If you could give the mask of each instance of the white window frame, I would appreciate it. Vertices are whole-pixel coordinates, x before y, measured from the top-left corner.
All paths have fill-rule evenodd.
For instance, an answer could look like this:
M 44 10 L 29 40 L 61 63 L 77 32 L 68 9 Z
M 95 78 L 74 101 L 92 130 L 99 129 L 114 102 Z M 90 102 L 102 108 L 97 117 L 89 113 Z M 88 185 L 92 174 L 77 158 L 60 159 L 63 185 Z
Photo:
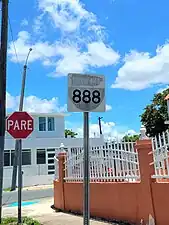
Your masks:
M 47 163 L 47 157 L 46 148 L 39 148 L 37 149 L 36 150 L 36 165 L 46 165 Z M 41 152 L 39 151 L 44 151 L 45 153 L 45 163 L 37 163 L 38 159 L 37 155 L 38 157 L 38 152 Z
M 30 164 L 22 165 L 25 166 L 31 166 L 32 164 L 32 149 L 30 148 L 24 148 L 26 149 L 22 149 L 22 154 L 25 152 L 30 152 Z M 22 157 L 23 157 L 23 156 L 22 155 Z M 22 158 L 22 160 L 23 160 L 23 159 Z M 22 162 L 23 164 L 23 161 Z
M 38 131 L 41 132 L 54 132 L 55 130 L 55 124 L 56 122 L 55 117 L 51 116 L 39 116 L 38 119 Z M 48 130 L 48 118 L 54 118 L 54 130 L 52 131 Z M 45 131 L 40 131 L 39 129 L 40 123 L 39 118 L 43 117 L 42 118 L 44 117 L 45 119 Z
M 9 151 L 10 159 L 9 158 L 10 162 L 9 160 L 10 165 L 8 166 L 4 166 L 4 168 L 12 168 L 13 167 L 12 162 L 12 152 L 16 151 L 13 149 L 6 149 L 5 148 L 4 153 L 7 151 Z M 31 166 L 32 164 L 32 149 L 30 148 L 24 148 L 26 149 L 22 149 L 22 153 L 25 152 L 30 152 L 31 156 L 31 163 L 26 165 L 21 165 L 24 167 Z
M 47 127 L 47 131 L 51 132 L 55 131 L 55 117 L 51 116 L 49 116 L 46 118 L 47 122 L 46 123 Z M 48 124 L 48 120 L 49 118 L 53 118 L 54 125 L 53 123 L 54 127 L 54 130 L 49 130 L 48 127 L 49 129 Z
M 5 149 L 4 152 L 4 154 L 7 153 L 9 154 L 9 166 L 5 166 L 4 164 L 5 169 L 7 167 L 9 167 L 11 166 L 11 150 L 9 149 Z M 5 159 L 4 158 L 4 160 L 5 160 Z M 5 161 L 4 162 L 5 164 Z
M 38 119 L 38 131 L 41 132 L 46 132 L 47 130 L 46 117 L 44 116 L 39 116 Z M 40 130 L 40 118 L 45 118 L 45 130 Z

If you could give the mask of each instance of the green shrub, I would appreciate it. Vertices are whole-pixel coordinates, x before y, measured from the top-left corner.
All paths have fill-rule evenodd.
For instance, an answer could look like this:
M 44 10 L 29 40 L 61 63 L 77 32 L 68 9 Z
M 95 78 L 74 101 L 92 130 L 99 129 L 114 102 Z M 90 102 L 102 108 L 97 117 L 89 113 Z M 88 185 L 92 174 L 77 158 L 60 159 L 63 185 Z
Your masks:
M 27 217 L 23 217 L 22 220 L 22 224 L 25 225 L 41 225 L 39 221 L 38 223 L 38 221 L 33 219 L 34 218 Z M 8 218 L 3 218 L 2 221 L 1 225 L 17 225 L 17 218 L 11 217 L 6 217 Z

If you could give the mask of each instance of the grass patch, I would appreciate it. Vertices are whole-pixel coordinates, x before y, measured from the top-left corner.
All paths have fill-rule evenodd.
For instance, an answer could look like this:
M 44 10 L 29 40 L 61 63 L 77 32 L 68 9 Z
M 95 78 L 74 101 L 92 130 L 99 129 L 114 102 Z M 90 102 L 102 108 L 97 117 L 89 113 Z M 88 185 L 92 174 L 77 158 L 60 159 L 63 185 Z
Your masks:
M 3 217 L 2 222 L 0 225 L 17 225 L 17 218 L 13 217 L 6 217 L 8 218 L 4 218 Z M 22 224 L 25 225 L 41 225 L 39 221 L 38 223 L 38 221 L 33 219 L 29 217 L 23 217 L 22 220 Z
M 5 192 L 10 192 L 12 190 L 10 188 L 6 188 L 2 190 Z

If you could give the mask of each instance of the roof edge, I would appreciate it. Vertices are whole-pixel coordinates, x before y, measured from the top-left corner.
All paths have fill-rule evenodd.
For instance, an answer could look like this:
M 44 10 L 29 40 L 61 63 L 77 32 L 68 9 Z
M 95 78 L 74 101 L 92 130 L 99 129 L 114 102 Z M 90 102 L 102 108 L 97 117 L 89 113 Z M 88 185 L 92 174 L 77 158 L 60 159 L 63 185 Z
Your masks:
M 37 113 L 33 112 L 26 112 L 28 113 L 32 116 L 50 116 L 63 117 L 70 116 L 70 114 L 64 113 L 42 113 L 38 112 L 40 113 L 36 112 Z M 15 112 L 9 112 L 11 113 L 8 112 L 6 113 L 8 116 L 17 111 L 13 111 Z

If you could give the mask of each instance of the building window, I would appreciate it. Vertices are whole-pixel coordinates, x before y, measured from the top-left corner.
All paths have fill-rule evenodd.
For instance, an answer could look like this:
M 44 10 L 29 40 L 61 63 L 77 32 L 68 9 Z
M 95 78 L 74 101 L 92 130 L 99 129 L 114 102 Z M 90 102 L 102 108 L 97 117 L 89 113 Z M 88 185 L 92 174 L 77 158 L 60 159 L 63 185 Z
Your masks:
M 4 153 L 4 166 L 10 166 L 10 150 L 5 150 Z
M 44 149 L 37 149 L 37 164 L 46 164 L 46 150 Z
M 48 158 L 54 158 L 55 154 L 56 153 L 49 153 L 48 156 Z
M 46 117 L 48 118 L 44 117 L 39 117 L 39 131 L 55 131 L 55 118 L 53 117 Z
M 54 170 L 55 169 L 55 165 L 49 165 L 48 168 L 48 170 Z
M 54 131 L 55 129 L 55 122 L 54 117 L 48 117 L 48 131 Z
M 48 175 L 51 175 L 55 173 L 55 171 L 48 171 Z
M 4 153 L 4 166 L 13 166 L 14 160 L 15 150 L 5 150 Z M 31 149 L 22 149 L 22 165 L 31 165 Z
M 23 149 L 22 152 L 22 165 L 31 165 L 31 149 Z
M 39 131 L 46 131 L 46 117 L 39 117 Z
M 47 152 L 53 152 L 51 153 L 55 152 L 55 148 L 50 148 L 52 149 L 47 149 Z
M 48 164 L 54 164 L 54 159 L 48 159 Z

